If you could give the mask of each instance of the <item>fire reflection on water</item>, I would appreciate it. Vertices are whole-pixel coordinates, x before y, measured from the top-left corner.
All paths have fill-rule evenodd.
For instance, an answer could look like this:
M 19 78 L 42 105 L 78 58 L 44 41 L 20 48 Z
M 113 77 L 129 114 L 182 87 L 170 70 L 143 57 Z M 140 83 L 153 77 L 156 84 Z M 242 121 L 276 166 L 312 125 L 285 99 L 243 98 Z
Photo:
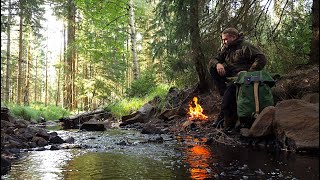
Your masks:
M 202 180 L 205 179 L 213 178 L 218 172 L 213 172 L 216 170 L 213 170 L 211 166 L 214 162 L 213 161 L 213 156 L 214 156 L 211 150 L 208 145 L 204 144 L 207 140 L 206 138 L 193 138 L 189 136 L 184 140 L 186 140 L 185 142 L 188 148 L 186 150 L 186 156 L 185 160 L 189 165 L 189 171 L 192 179 Z

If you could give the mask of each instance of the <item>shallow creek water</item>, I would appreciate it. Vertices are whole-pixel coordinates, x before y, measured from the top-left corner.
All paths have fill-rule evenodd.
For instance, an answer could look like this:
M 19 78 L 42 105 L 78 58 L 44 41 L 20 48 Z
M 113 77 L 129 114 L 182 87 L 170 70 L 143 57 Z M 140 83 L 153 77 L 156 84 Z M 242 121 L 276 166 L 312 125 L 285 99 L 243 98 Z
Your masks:
M 171 137 L 167 135 L 160 135 L 164 140 L 164 143 L 148 142 L 151 139 L 156 139 L 159 135 L 145 135 L 133 130 L 112 129 L 102 132 L 84 132 L 75 130 L 71 131 L 55 131 L 64 139 L 71 136 L 75 138 L 75 145 L 87 146 L 87 148 L 78 148 L 54 150 L 34 151 L 23 152 L 23 157 L 12 164 L 11 171 L 6 175 L 1 177 L 1 179 L 41 179 L 46 180 L 55 179 L 66 179 L 71 180 L 86 179 L 135 179 L 139 180 L 148 179 L 158 179 L 162 180 L 181 179 L 297 179 L 304 179 L 308 180 L 319 179 L 319 156 L 308 156 L 285 152 L 274 152 L 266 150 L 259 150 L 250 148 L 234 147 L 219 145 L 213 145 L 209 146 L 204 143 L 206 139 L 199 137 L 197 138 L 186 135 L 182 135 L 178 137 Z

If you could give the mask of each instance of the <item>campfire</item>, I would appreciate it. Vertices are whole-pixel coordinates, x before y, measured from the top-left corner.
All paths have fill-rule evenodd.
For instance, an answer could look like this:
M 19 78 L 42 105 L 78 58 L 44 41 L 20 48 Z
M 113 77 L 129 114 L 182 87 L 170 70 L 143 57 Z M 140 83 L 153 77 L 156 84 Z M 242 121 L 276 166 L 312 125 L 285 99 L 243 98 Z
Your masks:
M 198 105 L 198 99 L 199 98 L 195 97 L 194 96 L 193 101 L 190 102 L 189 106 L 189 110 L 188 115 L 189 113 L 189 118 L 187 119 L 192 120 L 207 120 L 208 118 L 209 117 L 203 114 L 203 109 L 200 105 L 199 103 Z

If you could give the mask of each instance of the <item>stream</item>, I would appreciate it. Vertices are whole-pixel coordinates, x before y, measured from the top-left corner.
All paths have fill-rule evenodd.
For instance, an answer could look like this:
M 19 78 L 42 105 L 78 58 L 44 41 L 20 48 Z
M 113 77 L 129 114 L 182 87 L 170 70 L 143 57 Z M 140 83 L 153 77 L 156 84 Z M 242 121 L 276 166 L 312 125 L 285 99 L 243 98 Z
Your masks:
M 62 144 L 65 146 L 78 146 L 87 148 L 62 148 L 58 150 L 38 150 L 22 152 L 22 158 L 13 162 L 11 169 L 7 175 L 1 177 L 1 179 L 46 180 L 51 180 L 66 179 L 70 180 L 89 179 L 130 179 L 145 180 L 158 179 L 162 180 L 181 179 L 185 180 L 190 179 L 283 179 L 319 180 L 319 155 L 303 155 L 290 152 L 279 151 L 275 152 L 271 150 L 243 147 L 235 147 L 216 144 L 209 146 L 204 143 L 207 139 L 200 137 L 194 137 L 185 134 L 175 137 L 168 135 L 146 135 L 134 130 L 114 129 L 109 129 L 102 132 L 92 132 L 73 130 L 55 130 L 62 139 L 69 137 L 74 137 L 75 144 Z

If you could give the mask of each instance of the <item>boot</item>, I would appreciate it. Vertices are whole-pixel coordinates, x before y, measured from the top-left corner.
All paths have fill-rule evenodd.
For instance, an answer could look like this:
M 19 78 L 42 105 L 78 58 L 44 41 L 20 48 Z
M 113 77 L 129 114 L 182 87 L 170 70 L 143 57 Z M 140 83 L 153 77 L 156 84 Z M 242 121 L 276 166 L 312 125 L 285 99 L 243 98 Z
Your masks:
M 235 128 L 236 123 L 237 119 L 236 117 L 225 116 L 224 119 L 224 126 L 223 130 L 226 134 L 230 134 Z
M 222 128 L 223 126 L 224 120 L 224 116 L 222 112 L 220 112 L 217 119 L 214 121 L 213 126 L 213 127 L 218 128 Z

